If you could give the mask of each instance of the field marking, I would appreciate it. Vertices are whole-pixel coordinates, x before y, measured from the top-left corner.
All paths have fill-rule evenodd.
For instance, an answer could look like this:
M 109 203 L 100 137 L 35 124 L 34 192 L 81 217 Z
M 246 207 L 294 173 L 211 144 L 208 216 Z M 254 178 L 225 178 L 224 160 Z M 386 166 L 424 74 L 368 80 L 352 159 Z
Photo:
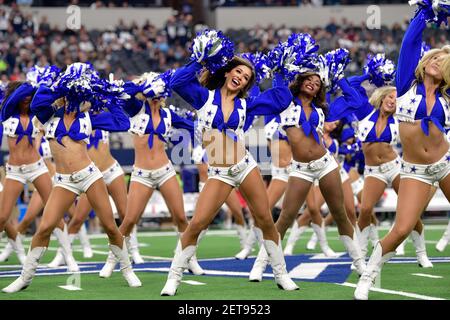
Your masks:
M 180 282 L 196 286 L 202 285 L 206 285 L 206 283 L 196 281 L 192 280 L 183 280 Z
M 423 300 L 445 300 L 447 299 L 436 297 L 428 296 L 412 293 L 402 291 L 398 291 L 386 289 L 376 288 L 372 287 L 370 290 L 371 291 L 385 293 L 389 294 L 402 296 Z M 357 286 L 358 285 L 351 283 L 346 282 L 342 283 L 334 283 L 341 286 L 351 287 L 356 288 Z
M 414 273 L 410 275 L 413 275 L 422 277 L 433 278 L 437 279 L 441 279 L 444 277 L 440 276 L 437 276 L 428 274 L 418 273 Z
M 58 287 L 63 289 L 66 290 L 73 291 L 77 291 L 82 290 L 81 288 L 71 285 L 68 285 L 64 286 L 58 286 Z

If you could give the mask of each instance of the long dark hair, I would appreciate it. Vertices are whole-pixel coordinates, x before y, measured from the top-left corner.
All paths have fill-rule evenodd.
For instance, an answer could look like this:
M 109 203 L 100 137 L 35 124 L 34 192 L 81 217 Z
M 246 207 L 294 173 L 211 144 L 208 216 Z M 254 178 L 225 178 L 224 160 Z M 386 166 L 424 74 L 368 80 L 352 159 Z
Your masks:
M 7 100 L 18 87 L 19 87 L 26 82 L 23 81 L 13 81 L 9 82 L 6 88 L 5 95 L 1 105 L 0 110 L 2 109 L 4 105 Z M 5 118 L 4 120 L 6 120 Z
M 304 82 L 310 77 L 317 74 L 309 72 L 305 73 L 304 73 L 297 75 L 297 76 L 293 82 L 289 85 L 289 88 L 293 96 L 294 97 L 298 97 L 301 93 L 301 88 Z M 317 95 L 313 98 L 313 102 L 317 107 L 322 109 L 326 116 L 328 110 L 327 106 L 326 95 L 326 89 L 323 82 L 321 80 L 321 86 Z
M 246 98 L 249 90 L 254 86 L 256 76 L 254 68 L 251 62 L 246 59 L 236 56 L 234 56 L 226 65 L 218 70 L 213 74 L 209 71 L 205 69 L 202 73 L 200 77 L 200 84 L 210 90 L 214 90 L 223 86 L 225 82 L 225 73 L 229 72 L 240 65 L 244 65 L 252 70 L 252 74 L 247 84 L 238 94 L 238 98 Z

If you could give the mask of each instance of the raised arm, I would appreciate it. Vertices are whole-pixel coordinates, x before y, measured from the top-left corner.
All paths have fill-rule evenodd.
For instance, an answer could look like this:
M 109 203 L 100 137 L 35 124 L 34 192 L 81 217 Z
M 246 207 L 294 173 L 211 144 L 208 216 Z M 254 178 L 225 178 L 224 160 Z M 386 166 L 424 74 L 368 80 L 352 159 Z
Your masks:
M 197 78 L 197 73 L 201 70 L 203 66 L 198 62 L 192 61 L 185 66 L 177 69 L 171 78 L 170 85 L 171 89 L 181 96 L 184 100 L 197 110 L 203 107 L 207 100 L 209 95 L 208 89 L 200 85 L 200 84 Z
M 422 42 L 422 35 L 426 25 L 425 18 L 425 14 L 423 10 L 420 10 L 412 20 L 404 36 L 399 55 L 396 76 L 396 84 L 398 95 L 399 97 L 405 94 L 410 88 L 412 83 L 415 78 L 415 70 L 421 58 Z
M 6 120 L 18 112 L 18 105 L 24 98 L 29 96 L 33 96 L 36 89 L 28 83 L 24 83 L 18 87 L 7 99 L 4 103 L 1 112 L 1 117 L 4 121 Z
M 62 93 L 53 90 L 45 86 L 40 86 L 34 96 L 32 101 L 30 105 L 30 109 L 33 114 L 37 117 L 42 124 L 45 124 L 53 115 L 58 108 L 52 105 L 57 100 L 62 97 Z
M 109 111 L 104 111 L 98 114 L 91 114 L 90 117 L 91 117 L 92 129 L 99 129 L 108 131 L 113 132 L 124 132 L 129 130 L 130 126 L 130 121 L 128 116 L 126 115 L 121 106 L 122 102 L 118 103 L 111 103 L 108 107 Z
M 339 80 L 338 84 L 342 90 L 343 95 L 339 97 L 333 102 L 330 104 L 329 113 L 327 117 L 326 121 L 334 121 L 339 120 L 356 111 L 364 107 L 364 100 L 356 89 L 350 85 L 349 81 L 345 77 L 344 79 Z

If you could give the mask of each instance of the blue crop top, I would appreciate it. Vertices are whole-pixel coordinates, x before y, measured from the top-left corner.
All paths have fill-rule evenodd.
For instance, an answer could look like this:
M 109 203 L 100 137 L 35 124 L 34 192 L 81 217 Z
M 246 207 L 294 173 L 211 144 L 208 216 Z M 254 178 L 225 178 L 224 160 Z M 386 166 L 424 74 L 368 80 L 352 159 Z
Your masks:
M 52 91 L 49 87 L 41 86 L 36 93 L 30 105 L 32 111 L 44 126 L 45 130 L 45 137 L 48 139 L 56 139 L 62 146 L 62 140 L 66 135 L 75 141 L 83 141 L 87 144 L 90 142 L 89 137 L 94 129 L 106 130 L 113 132 L 121 132 L 126 131 L 130 128 L 130 123 L 129 119 L 120 106 L 111 104 L 108 108 L 109 112 L 105 111 L 97 114 L 89 114 L 89 112 L 80 112 L 76 114 L 76 118 L 67 130 L 63 120 L 65 111 L 64 107 L 57 109 L 52 106 L 55 100 L 61 97 L 61 94 Z
M 35 138 L 39 131 L 38 129 L 34 127 L 33 120 L 33 116 L 32 112 L 29 116 L 29 122 L 27 128 L 23 127 L 20 121 L 19 103 L 26 97 L 34 95 L 36 89 L 28 83 L 23 83 L 11 94 L 5 102 L 2 108 L 1 113 L 1 117 L 3 124 L 3 134 L 9 137 L 17 138 L 16 144 L 20 142 L 26 136 L 30 144 L 33 144 L 33 139 Z
M 98 149 L 98 147 L 101 140 L 104 143 L 108 143 L 109 141 L 109 132 L 104 130 L 93 130 L 93 131 L 89 138 L 90 140 L 89 144 L 87 146 L 88 150 L 89 149 L 93 147 L 96 149 Z

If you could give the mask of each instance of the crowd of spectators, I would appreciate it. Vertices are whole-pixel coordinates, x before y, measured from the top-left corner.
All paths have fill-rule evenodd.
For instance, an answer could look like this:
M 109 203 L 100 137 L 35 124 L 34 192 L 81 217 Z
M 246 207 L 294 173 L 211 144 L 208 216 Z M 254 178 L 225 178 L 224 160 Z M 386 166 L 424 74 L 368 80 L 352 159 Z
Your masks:
M 204 25 L 194 25 L 191 13 L 180 13 L 169 18 L 164 28 L 159 29 L 152 25 L 151 21 L 126 23 L 122 21 L 115 26 L 104 30 L 87 30 L 82 27 L 79 31 L 63 30 L 50 26 L 46 18 L 36 21 L 31 14 L 24 14 L 17 5 L 9 7 L 0 6 L 0 72 L 2 80 L 11 80 L 22 79 L 29 68 L 36 64 L 40 65 L 53 64 L 64 66 L 77 61 L 84 62 L 89 61 L 102 73 L 106 75 L 113 71 L 117 78 L 129 79 L 146 71 L 162 71 L 180 66 L 187 61 L 192 38 Z M 384 27 L 379 30 L 368 30 L 363 23 L 355 25 L 344 19 L 340 21 L 331 20 L 324 28 L 311 28 L 303 26 L 294 29 L 283 26 L 256 26 L 250 30 L 237 28 L 223 31 L 236 43 L 237 52 L 268 51 L 280 41 L 284 41 L 293 32 L 307 32 L 313 35 L 320 45 L 321 53 L 340 47 L 348 48 L 351 52 L 352 62 L 348 68 L 348 73 L 359 73 L 368 53 L 384 52 L 390 58 L 396 61 L 402 38 L 408 22 L 408 18 L 400 18 L 398 23 L 390 28 Z M 426 33 L 426 41 L 433 47 L 439 47 L 449 43 L 449 30 L 427 28 Z

